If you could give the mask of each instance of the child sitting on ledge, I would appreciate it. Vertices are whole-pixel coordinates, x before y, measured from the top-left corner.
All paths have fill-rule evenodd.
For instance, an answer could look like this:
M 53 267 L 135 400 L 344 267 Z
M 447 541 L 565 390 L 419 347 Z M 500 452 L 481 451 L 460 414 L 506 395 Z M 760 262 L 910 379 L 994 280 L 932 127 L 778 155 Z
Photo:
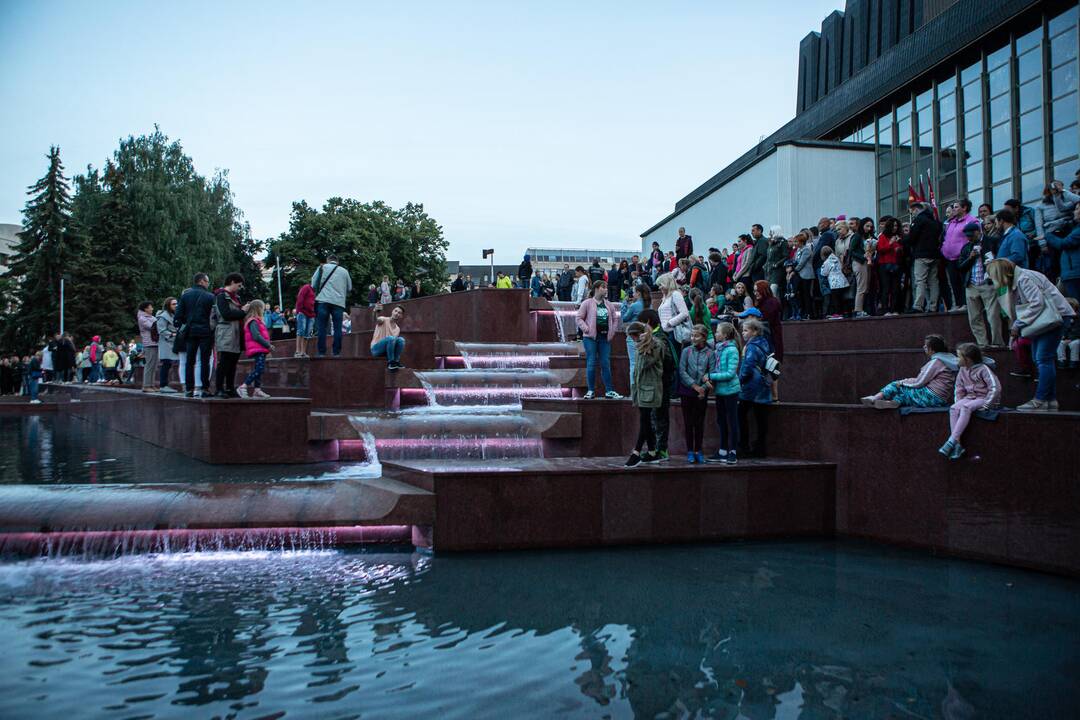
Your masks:
M 862 404 L 879 409 L 892 409 L 906 406 L 923 407 L 945 407 L 951 405 L 954 384 L 958 368 L 957 357 L 947 352 L 947 344 L 940 335 L 928 335 L 924 340 L 923 350 L 930 359 L 921 369 L 917 377 L 891 382 L 874 395 L 861 398 Z
M 1001 395 L 1001 384 L 992 370 L 984 363 L 981 350 L 974 343 L 963 343 L 956 349 L 960 367 L 955 384 L 955 401 L 950 410 L 950 422 L 951 434 L 939 452 L 951 460 L 959 459 L 965 451 L 959 442 L 969 422 L 972 414 L 976 411 L 997 408 Z

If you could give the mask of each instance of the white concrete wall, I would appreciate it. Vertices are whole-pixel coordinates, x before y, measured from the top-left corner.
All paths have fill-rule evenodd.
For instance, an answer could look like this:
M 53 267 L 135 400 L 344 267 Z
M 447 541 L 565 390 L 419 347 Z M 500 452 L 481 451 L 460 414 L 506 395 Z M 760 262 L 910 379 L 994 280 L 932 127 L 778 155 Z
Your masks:
M 657 228 L 642 240 L 643 251 L 655 241 L 665 250 L 673 249 L 678 227 L 683 226 L 693 236 L 695 251 L 702 253 L 709 247 L 728 247 L 755 222 L 766 228 L 779 224 L 789 236 L 799 229 L 816 223 L 820 217 L 841 214 L 865 216 L 875 214 L 875 167 L 873 151 L 806 147 L 784 145 L 719 189 Z

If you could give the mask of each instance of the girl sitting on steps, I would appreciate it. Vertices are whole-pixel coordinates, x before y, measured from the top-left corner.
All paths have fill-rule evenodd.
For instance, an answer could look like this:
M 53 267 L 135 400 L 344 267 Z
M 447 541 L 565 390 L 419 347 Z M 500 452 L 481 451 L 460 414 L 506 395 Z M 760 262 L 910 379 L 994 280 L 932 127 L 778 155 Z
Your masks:
M 960 367 L 955 384 L 955 401 L 950 410 L 950 422 L 951 434 L 939 452 L 951 460 L 959 459 L 966 450 L 959 443 L 974 411 L 997 408 L 1001 395 L 1001 384 L 992 370 L 984 363 L 982 354 L 978 346 L 972 343 L 963 343 L 956 349 Z

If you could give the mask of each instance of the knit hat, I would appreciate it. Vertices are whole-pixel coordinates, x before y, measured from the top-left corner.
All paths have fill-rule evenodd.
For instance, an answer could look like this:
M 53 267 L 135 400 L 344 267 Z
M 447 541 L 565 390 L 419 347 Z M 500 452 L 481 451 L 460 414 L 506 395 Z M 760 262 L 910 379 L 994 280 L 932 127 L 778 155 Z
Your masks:
M 838 221 L 843 221 L 847 219 L 845 214 L 841 214 L 834 218 Z

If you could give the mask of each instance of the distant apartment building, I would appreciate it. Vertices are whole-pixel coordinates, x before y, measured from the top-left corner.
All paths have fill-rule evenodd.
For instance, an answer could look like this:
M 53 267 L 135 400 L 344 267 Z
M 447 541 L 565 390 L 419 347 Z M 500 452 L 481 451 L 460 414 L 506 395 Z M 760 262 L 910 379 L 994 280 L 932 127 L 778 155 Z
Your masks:
M 22 227 L 17 224 L 0 224 L 0 274 L 7 271 L 10 258 L 15 253 L 15 247 L 19 242 L 18 233 L 22 231 Z
M 530 255 L 533 269 L 548 273 L 560 271 L 566 264 L 573 268 L 579 265 L 587 268 L 594 260 L 598 259 L 601 265 L 607 269 L 613 262 L 628 261 L 635 254 L 640 256 L 641 252 L 635 249 L 620 250 L 606 249 L 567 249 L 545 248 L 529 248 L 525 252 Z

